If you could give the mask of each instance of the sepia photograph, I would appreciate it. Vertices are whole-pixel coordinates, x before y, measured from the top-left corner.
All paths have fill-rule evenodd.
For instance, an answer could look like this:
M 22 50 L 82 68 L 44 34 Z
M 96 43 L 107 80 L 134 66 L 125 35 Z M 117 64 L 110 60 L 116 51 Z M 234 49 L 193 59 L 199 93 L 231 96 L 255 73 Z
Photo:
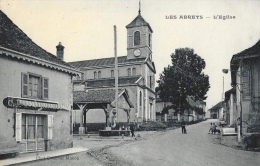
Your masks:
M 0 0 L 0 165 L 29 166 L 148 166 L 255 166 L 260 165 L 260 0 L 254 0 L 50 0 Z

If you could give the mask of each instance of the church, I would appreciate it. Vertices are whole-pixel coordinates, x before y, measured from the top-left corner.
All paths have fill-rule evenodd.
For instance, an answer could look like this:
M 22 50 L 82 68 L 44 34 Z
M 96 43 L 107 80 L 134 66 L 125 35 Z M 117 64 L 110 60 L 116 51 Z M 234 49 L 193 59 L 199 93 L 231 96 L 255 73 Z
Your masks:
M 140 123 L 148 121 L 156 121 L 156 113 L 155 106 L 156 102 L 155 85 L 155 77 L 156 71 L 152 56 L 153 58 L 152 45 L 152 37 L 153 31 L 149 23 L 142 17 L 140 9 L 139 8 L 138 14 L 133 21 L 126 25 L 127 33 L 127 55 L 117 57 L 118 67 L 118 88 L 126 94 L 125 100 L 121 101 L 122 102 L 130 101 L 129 102 L 131 106 L 128 111 L 119 109 L 117 117 L 117 122 L 126 122 L 124 123 L 135 122 Z M 74 80 L 74 85 L 84 84 L 86 95 L 91 95 L 91 91 L 115 89 L 115 56 L 99 59 L 93 59 L 81 61 L 69 62 L 69 64 L 82 72 L 82 76 Z M 105 122 L 105 116 L 104 112 L 97 109 L 93 109 L 89 108 L 84 118 L 86 123 L 98 123 Z M 77 96 L 76 91 L 74 88 L 74 103 L 80 99 Z M 75 117 L 74 122 L 79 120 L 80 121 L 82 117 Z M 92 103 L 98 99 L 93 99 Z M 126 112 L 128 113 L 120 113 L 120 111 Z M 111 95 L 115 95 L 115 93 L 111 93 Z M 108 110 L 112 113 L 112 109 Z M 110 108 L 113 108 L 112 104 Z M 81 103 L 85 101 L 82 100 Z

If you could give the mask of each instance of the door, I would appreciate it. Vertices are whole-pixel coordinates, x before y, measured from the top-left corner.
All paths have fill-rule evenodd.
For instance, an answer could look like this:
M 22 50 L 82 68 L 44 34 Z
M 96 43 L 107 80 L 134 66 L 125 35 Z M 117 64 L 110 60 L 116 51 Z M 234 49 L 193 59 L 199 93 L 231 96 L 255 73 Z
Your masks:
M 45 115 L 40 115 L 26 114 L 22 114 L 22 138 L 21 142 L 22 148 L 22 152 L 27 152 L 44 151 L 45 149 L 45 145 L 44 138 L 46 138 L 47 131 L 46 133 L 47 125 L 47 116 Z

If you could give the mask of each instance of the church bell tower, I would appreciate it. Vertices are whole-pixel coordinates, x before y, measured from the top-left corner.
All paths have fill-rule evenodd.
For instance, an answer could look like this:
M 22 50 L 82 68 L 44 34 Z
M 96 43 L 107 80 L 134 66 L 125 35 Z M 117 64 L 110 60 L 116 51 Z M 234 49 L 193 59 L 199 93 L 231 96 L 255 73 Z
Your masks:
M 131 23 L 126 26 L 127 32 L 127 59 L 145 58 L 148 57 L 152 62 L 152 35 L 153 31 L 151 27 L 148 22 L 147 23 L 141 15 L 140 4 L 139 2 L 139 8 L 138 15 Z

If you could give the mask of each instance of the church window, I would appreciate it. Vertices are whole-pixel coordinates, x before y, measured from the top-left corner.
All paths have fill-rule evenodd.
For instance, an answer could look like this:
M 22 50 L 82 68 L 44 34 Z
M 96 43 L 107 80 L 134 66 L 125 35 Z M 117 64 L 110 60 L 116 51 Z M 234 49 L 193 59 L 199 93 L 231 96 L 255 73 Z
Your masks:
M 140 32 L 138 31 L 137 30 L 134 34 L 134 43 L 135 47 L 136 45 L 140 45 Z
M 136 74 L 136 68 L 133 68 L 132 70 L 134 77 Z
M 152 76 L 150 76 L 150 88 L 152 88 Z
M 139 98 L 140 108 L 142 105 L 142 92 L 140 90 L 140 100 Z
M 148 43 L 149 47 L 151 47 L 151 34 L 149 34 L 148 38 L 149 36 Z
M 131 76 L 131 69 L 129 67 L 127 70 L 127 75 L 130 76 Z
M 111 70 L 111 77 L 114 77 L 114 70 Z
M 98 71 L 98 78 L 101 78 L 101 71 Z
M 94 79 L 97 79 L 97 72 L 95 70 L 94 75 Z

